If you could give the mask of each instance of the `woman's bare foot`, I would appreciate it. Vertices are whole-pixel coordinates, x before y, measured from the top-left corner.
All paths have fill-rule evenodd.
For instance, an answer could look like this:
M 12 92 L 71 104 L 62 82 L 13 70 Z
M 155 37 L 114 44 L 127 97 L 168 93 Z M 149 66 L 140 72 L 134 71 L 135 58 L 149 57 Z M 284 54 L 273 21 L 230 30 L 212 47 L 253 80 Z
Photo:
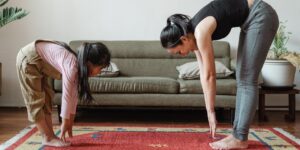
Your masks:
M 46 146 L 61 147 L 66 147 L 71 145 L 71 143 L 69 142 L 65 142 L 60 139 L 56 137 L 52 139 L 47 141 L 48 140 L 43 140 L 42 145 Z
M 241 141 L 237 139 L 232 135 L 231 135 L 227 136 L 227 137 L 223 139 L 209 144 L 212 149 L 222 150 L 233 149 L 244 149 L 248 148 L 248 142 L 246 141 Z
M 233 137 L 233 135 L 231 134 L 226 137 L 216 142 L 222 142 L 220 141 L 225 142 L 226 142 L 232 139 Z

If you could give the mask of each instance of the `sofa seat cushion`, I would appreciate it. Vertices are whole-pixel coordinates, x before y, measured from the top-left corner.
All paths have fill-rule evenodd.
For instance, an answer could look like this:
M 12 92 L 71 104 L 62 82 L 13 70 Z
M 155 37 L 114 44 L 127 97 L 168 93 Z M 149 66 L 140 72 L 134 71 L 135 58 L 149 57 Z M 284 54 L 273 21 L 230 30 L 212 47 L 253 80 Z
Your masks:
M 236 93 L 236 80 L 234 79 L 228 78 L 230 79 L 217 79 L 216 82 L 216 94 L 219 95 L 235 95 Z M 185 94 L 203 94 L 203 90 L 201 85 L 200 80 L 188 80 L 178 79 L 178 80 L 180 84 L 180 93 Z
M 126 94 L 104 93 L 93 93 L 94 100 L 90 103 L 84 103 L 81 101 L 77 102 L 79 106 L 95 106 L 102 107 L 111 106 L 114 108 L 125 107 L 132 108 L 130 107 L 138 108 L 136 107 L 150 108 L 159 107 L 160 109 L 164 107 L 169 107 L 168 109 L 173 107 L 177 109 L 177 108 L 182 107 L 205 107 L 205 102 L 203 94 L 154 94 L 150 93 L 138 94 L 130 93 Z M 215 108 L 235 108 L 236 96 L 230 95 L 216 95 Z M 53 105 L 61 105 L 61 101 L 62 93 L 56 93 L 53 100 Z
M 123 77 L 107 78 L 91 77 L 93 78 L 89 78 L 90 87 L 92 92 L 95 93 L 158 93 L 171 94 L 178 93 L 179 91 L 179 84 L 175 79 L 164 77 Z M 55 80 L 54 86 L 55 90 L 61 92 L 62 90 L 61 81 L 59 80 Z

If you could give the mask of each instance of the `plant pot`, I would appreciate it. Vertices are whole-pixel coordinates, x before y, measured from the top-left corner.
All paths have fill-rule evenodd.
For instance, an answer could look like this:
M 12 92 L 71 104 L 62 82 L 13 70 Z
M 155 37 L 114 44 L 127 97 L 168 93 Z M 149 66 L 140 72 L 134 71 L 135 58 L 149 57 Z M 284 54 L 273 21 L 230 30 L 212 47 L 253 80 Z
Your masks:
M 295 73 L 296 69 L 291 63 L 285 60 L 266 60 L 262 69 L 262 75 L 263 81 L 264 86 L 273 87 L 288 87 L 293 86 L 294 82 Z

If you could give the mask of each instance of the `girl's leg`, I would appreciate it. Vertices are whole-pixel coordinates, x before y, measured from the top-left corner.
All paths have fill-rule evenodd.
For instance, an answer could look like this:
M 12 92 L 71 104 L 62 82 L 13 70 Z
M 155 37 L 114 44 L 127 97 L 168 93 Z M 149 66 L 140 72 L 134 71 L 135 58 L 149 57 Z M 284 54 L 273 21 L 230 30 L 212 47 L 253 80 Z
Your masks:
M 45 120 L 48 128 L 51 132 L 52 135 L 56 137 L 56 136 L 53 129 L 52 118 L 51 114 L 45 114 Z
M 43 90 L 43 86 L 42 81 L 43 75 L 42 75 L 34 64 L 29 64 L 26 59 L 22 58 L 22 55 L 18 54 L 17 61 L 17 73 L 19 78 L 21 89 L 25 102 L 27 109 L 29 121 L 34 122 L 38 129 L 41 133 L 43 138 L 43 143 L 44 145 L 53 146 L 59 147 L 68 146 L 71 144 L 69 143 L 64 142 L 54 136 L 52 128 L 50 129 L 46 120 L 45 111 L 44 113 L 45 103 L 45 93 Z
M 46 138 L 44 138 L 43 145 L 61 147 L 70 146 L 70 143 L 68 142 L 64 142 L 56 136 L 53 130 L 53 126 L 51 114 L 52 114 L 52 101 L 54 93 L 50 86 L 49 85 L 46 77 L 44 77 L 42 81 L 43 86 L 43 90 L 45 94 L 45 104 L 43 108 L 43 112 L 45 117 L 45 124 L 48 131 L 48 134 L 45 135 L 51 135 L 51 137 L 50 139 Z
M 43 142 L 46 142 L 50 141 L 55 138 L 55 136 L 53 132 L 54 131 L 50 129 L 48 125 L 48 121 L 47 123 L 46 118 L 44 114 L 43 116 L 39 117 L 39 119 L 35 121 L 35 123 L 39 131 L 40 131 L 43 138 Z
M 52 90 L 50 85 L 49 84 L 47 79 L 49 78 L 45 77 L 43 79 L 44 90 L 45 92 L 45 105 L 43 110 L 44 110 L 46 122 L 48 126 L 48 127 L 52 134 L 56 136 L 53 130 L 52 115 L 51 116 L 52 112 L 52 102 L 54 94 L 53 90 Z
M 43 84 L 43 89 L 45 93 L 45 103 L 43 109 L 41 110 L 43 115 L 43 120 L 36 123 L 38 128 L 41 132 L 44 132 L 43 137 L 44 137 L 42 143 L 42 144 L 46 146 L 50 146 L 61 147 L 70 146 L 70 143 L 68 142 L 64 142 L 56 136 L 53 130 L 53 126 L 51 114 L 52 112 L 52 104 L 53 92 L 51 88 L 49 86 L 47 82 L 44 77 Z

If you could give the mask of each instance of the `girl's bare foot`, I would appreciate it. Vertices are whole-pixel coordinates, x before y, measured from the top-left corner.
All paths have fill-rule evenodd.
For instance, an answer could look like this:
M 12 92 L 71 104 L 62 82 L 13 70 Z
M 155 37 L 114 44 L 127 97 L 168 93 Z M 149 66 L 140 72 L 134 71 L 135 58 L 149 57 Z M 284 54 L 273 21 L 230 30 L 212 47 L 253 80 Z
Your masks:
M 42 145 L 46 146 L 61 147 L 66 147 L 71 145 L 71 143 L 69 142 L 65 142 L 60 139 L 56 137 L 57 138 L 54 138 L 48 141 L 44 140 L 43 139 Z
M 227 136 L 227 137 L 223 139 L 209 144 L 212 149 L 222 150 L 233 149 L 244 149 L 248 148 L 248 142 L 246 141 L 241 141 L 237 139 L 232 135 L 231 135 Z

